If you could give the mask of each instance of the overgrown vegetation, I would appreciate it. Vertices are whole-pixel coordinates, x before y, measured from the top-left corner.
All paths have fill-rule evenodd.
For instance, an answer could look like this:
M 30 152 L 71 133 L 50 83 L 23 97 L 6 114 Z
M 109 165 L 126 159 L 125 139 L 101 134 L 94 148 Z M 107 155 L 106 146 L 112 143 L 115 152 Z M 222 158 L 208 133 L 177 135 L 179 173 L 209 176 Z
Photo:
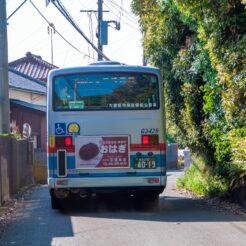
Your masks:
M 19 134 L 14 133 L 10 133 L 8 134 L 0 134 L 0 136 L 9 137 L 11 137 L 17 139 L 17 140 L 22 139 L 21 135 Z
M 184 175 L 184 176 L 178 179 L 177 184 L 178 188 L 183 188 L 190 191 L 195 192 L 196 194 L 208 196 L 213 197 L 217 196 L 218 197 L 225 197 L 227 194 L 230 186 L 229 181 L 225 178 L 221 176 L 215 175 L 211 173 L 211 169 L 204 166 L 204 164 L 203 160 L 199 160 L 199 158 L 197 158 L 191 165 L 187 170 Z
M 16 121 L 12 121 L 10 124 L 10 133 L 6 134 L 0 134 L 0 136 L 10 137 L 14 138 L 18 140 L 22 139 L 22 136 L 16 123 Z
M 165 86 L 166 105 L 168 122 L 167 127 L 170 139 L 174 138 L 178 142 L 189 147 L 194 154 L 200 157 L 199 166 L 196 162 L 186 173 L 181 185 L 200 194 L 218 194 L 223 195 L 232 190 L 235 185 L 244 186 L 246 178 L 245 168 L 246 162 L 246 89 L 246 12 L 244 0 L 224 0 L 218 1 L 206 0 L 132 0 L 132 9 L 138 15 L 143 33 L 143 43 L 146 57 L 151 64 L 160 68 Z M 200 168 L 202 162 L 206 168 Z

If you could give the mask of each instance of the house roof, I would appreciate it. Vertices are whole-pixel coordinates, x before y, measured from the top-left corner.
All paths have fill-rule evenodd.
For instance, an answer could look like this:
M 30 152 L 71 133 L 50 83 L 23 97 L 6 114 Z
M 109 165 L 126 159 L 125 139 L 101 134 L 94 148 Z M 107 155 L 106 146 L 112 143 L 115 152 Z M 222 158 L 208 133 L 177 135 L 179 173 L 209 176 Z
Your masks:
M 29 76 L 37 79 L 43 81 L 47 82 L 48 72 L 53 69 L 57 68 L 58 67 L 54 65 L 47 62 L 43 60 L 41 56 L 35 55 L 30 52 L 27 52 L 25 57 L 18 59 L 9 63 L 9 67 L 10 67 L 16 70 Z
M 9 68 L 9 74 L 8 72 L 9 78 L 9 87 L 12 88 L 19 90 L 27 91 L 45 95 L 46 93 L 46 87 L 47 87 L 46 83 L 33 78 L 17 71 L 11 68 Z
M 10 103 L 21 106 L 28 108 L 29 108 L 40 111 L 45 112 L 46 112 L 46 106 L 33 104 L 23 101 L 15 99 L 10 99 Z

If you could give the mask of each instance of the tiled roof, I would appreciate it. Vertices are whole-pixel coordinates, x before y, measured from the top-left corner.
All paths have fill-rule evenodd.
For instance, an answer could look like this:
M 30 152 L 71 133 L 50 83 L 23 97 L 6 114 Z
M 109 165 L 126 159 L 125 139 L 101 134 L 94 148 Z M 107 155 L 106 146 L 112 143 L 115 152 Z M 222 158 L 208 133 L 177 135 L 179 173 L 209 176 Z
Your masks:
M 27 52 L 25 57 L 19 59 L 11 62 L 9 63 L 9 67 L 13 68 L 18 71 L 36 79 L 47 82 L 48 72 L 53 69 L 57 68 L 56 66 L 47 62 L 41 59 L 43 58 L 40 56 L 35 55 L 30 52 Z
M 9 86 L 10 88 L 14 88 L 18 90 L 21 90 L 33 92 L 40 94 L 46 94 L 46 87 L 47 87 L 46 83 L 30 77 L 15 70 L 11 68 L 9 68 L 9 74 L 8 72 L 9 78 Z
M 45 112 L 46 112 L 46 106 L 33 104 L 19 100 L 14 99 L 10 99 L 10 103 L 17 105 L 18 105 L 29 108 L 40 111 Z

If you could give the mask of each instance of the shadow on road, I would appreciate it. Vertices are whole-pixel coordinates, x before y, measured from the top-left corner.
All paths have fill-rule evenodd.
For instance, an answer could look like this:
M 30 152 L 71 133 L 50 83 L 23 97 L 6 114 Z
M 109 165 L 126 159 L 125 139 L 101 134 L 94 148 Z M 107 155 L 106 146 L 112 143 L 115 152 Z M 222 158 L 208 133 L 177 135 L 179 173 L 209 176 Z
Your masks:
M 199 198 L 198 200 L 189 198 L 168 196 L 161 196 L 159 199 L 159 204 L 143 203 L 127 197 L 109 197 L 105 197 L 83 200 L 75 204 L 65 204 L 64 208 L 59 212 L 63 215 L 81 217 L 94 217 L 114 219 L 141 220 L 163 222 L 197 222 L 242 221 L 246 221 L 246 217 L 233 215 L 233 214 L 219 212 L 214 209 L 210 208 L 203 204 Z
M 0 241 L 0 245 L 52 245 L 54 238 L 69 238 L 74 237 L 74 233 L 73 222 L 82 223 L 91 218 L 96 218 L 114 220 L 162 222 L 174 222 L 178 223 L 187 222 L 237 222 L 246 221 L 246 217 L 223 212 L 219 212 L 214 209 L 204 205 L 200 199 L 193 199 L 179 196 L 169 188 L 165 192 L 166 196 L 161 195 L 158 204 L 144 203 L 132 197 L 118 196 L 107 196 L 88 198 L 74 202 L 68 201 L 61 210 L 51 210 L 49 193 L 45 185 L 36 189 L 23 203 L 24 208 L 19 210 L 18 215 L 13 223 L 7 229 Z M 170 184 L 174 183 L 170 176 Z

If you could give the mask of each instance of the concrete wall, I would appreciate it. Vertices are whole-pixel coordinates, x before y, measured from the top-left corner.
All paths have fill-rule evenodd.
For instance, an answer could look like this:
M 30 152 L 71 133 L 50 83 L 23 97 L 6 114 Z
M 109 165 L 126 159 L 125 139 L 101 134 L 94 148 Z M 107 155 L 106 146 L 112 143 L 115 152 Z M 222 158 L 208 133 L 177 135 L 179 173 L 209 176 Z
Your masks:
M 34 175 L 35 183 L 39 183 L 46 184 L 47 182 L 47 156 L 46 151 L 45 151 L 41 149 L 35 149 L 34 154 Z
M 33 184 L 34 180 L 33 169 L 33 143 L 27 140 L 17 140 L 13 138 L 0 136 L 0 205 L 10 197 L 11 195 L 16 193 L 21 188 L 28 185 Z
M 9 181 L 9 174 L 8 176 L 9 169 L 8 167 L 11 162 L 12 162 L 11 143 L 11 139 L 6 137 L 1 137 L 0 135 L 0 205 L 6 200 L 8 199 L 10 194 Z
M 178 144 L 174 143 L 172 144 L 168 144 L 167 147 L 166 154 L 167 168 L 168 170 L 172 169 L 176 169 L 178 166 Z

